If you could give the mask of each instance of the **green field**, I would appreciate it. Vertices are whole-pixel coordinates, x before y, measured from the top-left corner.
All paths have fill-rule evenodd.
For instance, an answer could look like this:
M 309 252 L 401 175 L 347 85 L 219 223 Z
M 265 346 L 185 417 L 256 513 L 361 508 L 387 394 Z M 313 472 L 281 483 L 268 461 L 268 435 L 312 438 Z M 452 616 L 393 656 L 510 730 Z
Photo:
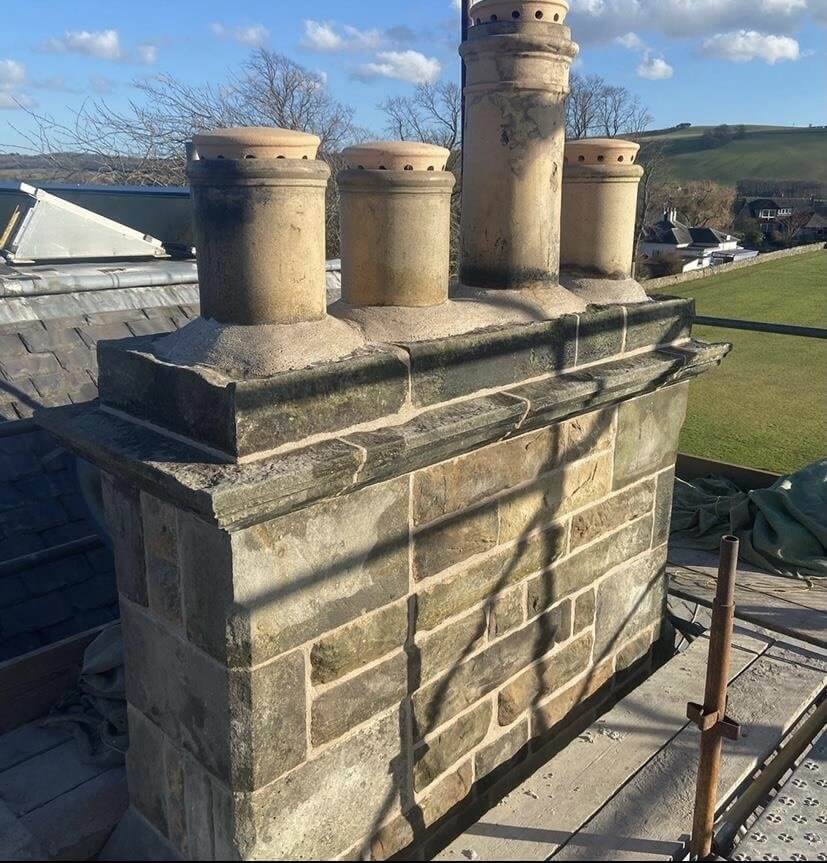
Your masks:
M 681 441 L 682 452 L 783 473 L 790 472 L 827 454 L 827 341 L 697 326 L 692 333 L 701 340 L 733 343 L 733 349 L 720 368 L 703 376 L 691 384 L 688 414 Z M 771 262 L 687 284 L 684 288 L 669 292 L 696 299 L 697 313 L 780 323 L 827 327 L 827 251 Z
M 827 181 L 827 130 L 799 128 L 747 126 L 745 137 L 712 149 L 701 149 L 701 136 L 709 127 L 693 127 L 660 135 L 647 136 L 641 140 L 656 140 L 665 142 L 670 172 L 678 180 L 711 180 L 733 186 L 740 180 L 746 179 Z

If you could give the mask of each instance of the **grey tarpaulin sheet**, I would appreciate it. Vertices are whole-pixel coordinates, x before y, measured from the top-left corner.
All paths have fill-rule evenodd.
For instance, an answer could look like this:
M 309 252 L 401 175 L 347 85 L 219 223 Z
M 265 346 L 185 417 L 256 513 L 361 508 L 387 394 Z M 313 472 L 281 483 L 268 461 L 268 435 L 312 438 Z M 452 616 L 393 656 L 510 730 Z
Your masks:
M 716 550 L 723 534 L 734 534 L 740 541 L 740 558 L 770 573 L 804 579 L 827 576 L 827 458 L 813 463 L 792 474 L 779 478 L 770 488 L 748 491 L 721 477 L 708 477 L 690 482 L 676 479 L 670 543 L 675 547 Z
M 67 727 L 74 734 L 84 762 L 104 766 L 112 766 L 123 763 L 128 741 L 126 699 L 125 695 L 122 634 L 120 623 L 115 623 L 102 631 L 85 650 L 83 665 L 77 688 L 72 692 L 43 720 L 43 724 Z

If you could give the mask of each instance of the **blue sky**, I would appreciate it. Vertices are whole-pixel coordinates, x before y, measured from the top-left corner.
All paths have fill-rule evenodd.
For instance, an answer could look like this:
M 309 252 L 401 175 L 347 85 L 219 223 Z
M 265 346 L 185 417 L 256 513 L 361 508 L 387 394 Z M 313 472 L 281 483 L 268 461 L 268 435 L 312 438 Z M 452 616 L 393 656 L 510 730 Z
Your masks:
M 358 123 L 380 134 L 383 123 L 377 106 L 386 96 L 409 92 L 418 81 L 457 78 L 458 0 L 315 0 L 311 3 L 255 0 L 234 4 L 212 0 L 144 0 L 140 2 L 29 2 L 6 0 L 0 38 L 0 150 L 24 146 L 23 133 L 33 125 L 18 103 L 65 121 L 85 100 L 100 97 L 118 108 L 136 96 L 132 80 L 166 72 L 192 83 L 221 83 L 258 43 L 287 55 L 326 77 L 334 97 L 355 107 Z M 825 95 L 827 0 L 573 0 L 568 22 L 581 49 L 577 70 L 603 76 L 636 92 L 654 115 L 655 127 L 681 123 L 826 124 Z

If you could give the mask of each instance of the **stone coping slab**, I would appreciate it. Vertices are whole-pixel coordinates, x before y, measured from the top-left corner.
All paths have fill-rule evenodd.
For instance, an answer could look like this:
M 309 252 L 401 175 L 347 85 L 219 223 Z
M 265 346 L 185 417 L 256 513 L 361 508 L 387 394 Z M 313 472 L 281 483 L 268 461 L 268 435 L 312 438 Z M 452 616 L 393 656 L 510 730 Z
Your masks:
M 307 506 L 311 503 L 401 475 L 440 460 L 451 458 L 499 440 L 683 381 L 716 366 L 729 350 L 729 345 L 713 345 L 693 340 L 686 343 L 595 365 L 423 411 L 399 425 L 329 438 L 245 464 L 229 463 L 182 440 L 137 423 L 96 404 L 41 410 L 36 419 L 66 446 L 113 474 L 124 476 L 147 491 L 231 532 Z
M 605 361 L 633 351 L 685 341 L 689 337 L 694 313 L 693 300 L 664 299 L 642 303 L 589 307 L 586 312 L 528 324 L 488 328 L 432 340 L 373 345 L 346 358 L 264 378 L 234 376 L 203 365 L 180 365 L 161 359 L 155 347 L 158 336 L 99 344 L 101 402 L 112 408 L 175 433 L 238 461 L 257 456 L 315 435 L 328 435 L 376 421 L 396 422 L 423 408 Z

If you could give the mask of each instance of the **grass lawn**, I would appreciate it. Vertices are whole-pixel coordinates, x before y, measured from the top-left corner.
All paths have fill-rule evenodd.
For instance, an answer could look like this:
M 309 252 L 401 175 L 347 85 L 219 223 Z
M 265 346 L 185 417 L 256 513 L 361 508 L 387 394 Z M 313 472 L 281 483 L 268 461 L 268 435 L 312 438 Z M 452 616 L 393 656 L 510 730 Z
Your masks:
M 680 447 L 686 453 L 784 473 L 790 472 L 827 454 L 827 341 L 697 326 L 692 333 L 701 340 L 733 343 L 733 350 L 720 367 L 691 383 L 689 407 Z M 827 250 L 759 265 L 691 283 L 670 293 L 696 297 L 697 313 L 762 321 L 827 327 Z

